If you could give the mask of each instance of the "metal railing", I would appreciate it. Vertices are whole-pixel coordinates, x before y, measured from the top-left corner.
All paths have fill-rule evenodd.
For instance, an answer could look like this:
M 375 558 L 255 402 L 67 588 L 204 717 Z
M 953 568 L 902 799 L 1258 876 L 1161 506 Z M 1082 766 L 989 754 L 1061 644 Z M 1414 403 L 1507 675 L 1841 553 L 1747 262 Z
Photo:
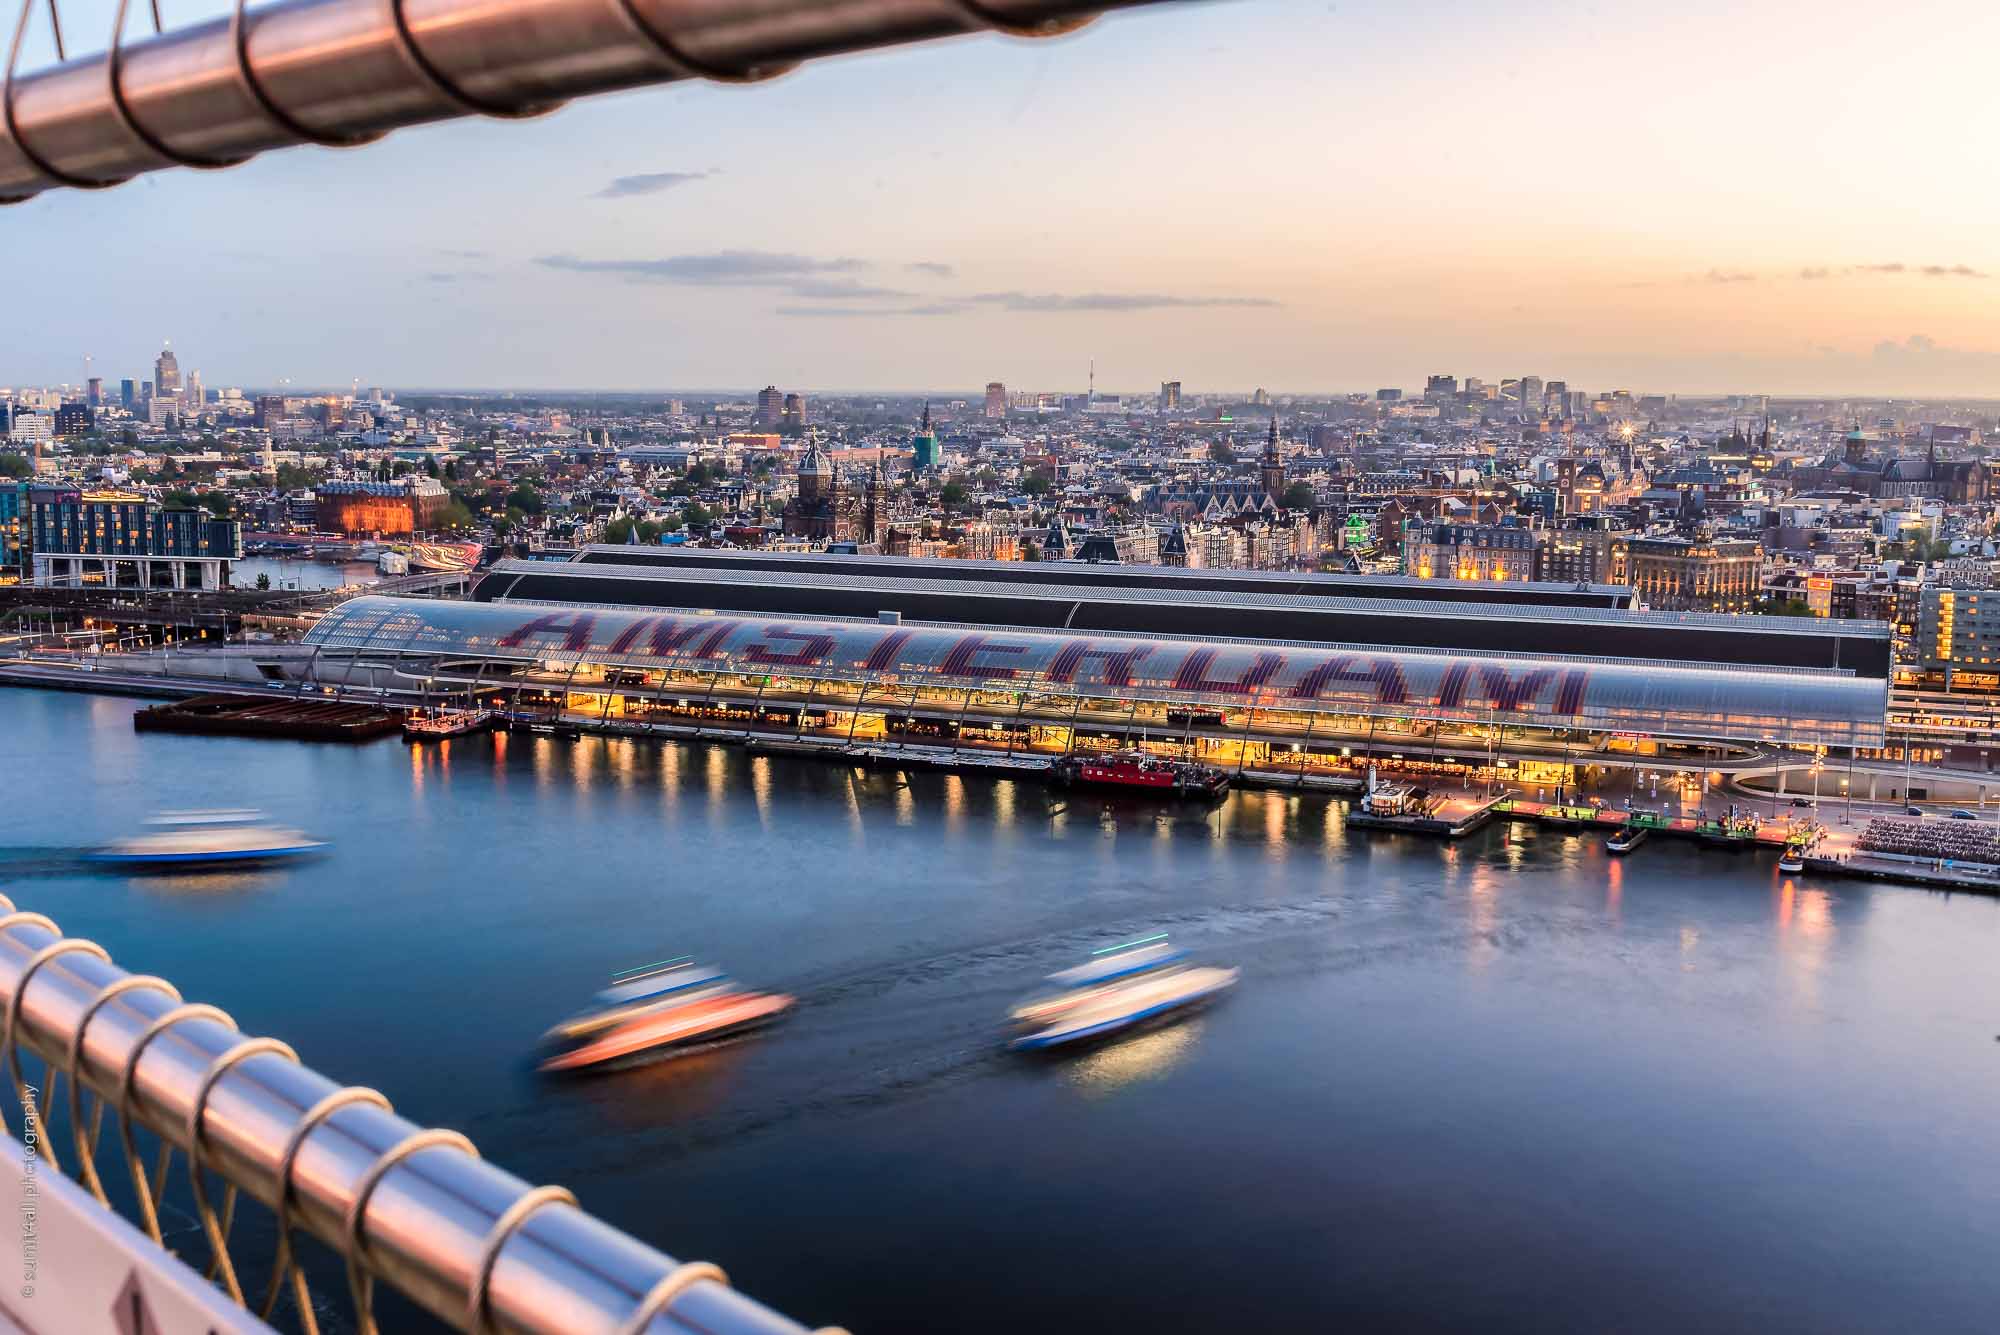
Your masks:
M 161 1243 L 159 1212 L 174 1149 L 184 1154 L 208 1255 L 189 1257 L 239 1303 L 268 1319 L 288 1288 L 304 1330 L 318 1329 L 292 1239 L 303 1229 L 344 1256 L 359 1330 L 374 1335 L 371 1294 L 378 1279 L 460 1329 L 485 1335 L 804 1335 L 804 1328 L 733 1290 L 717 1266 L 672 1259 L 588 1215 L 560 1187 L 533 1187 L 484 1162 L 462 1134 L 413 1126 L 373 1089 L 340 1087 L 308 1068 L 281 1041 L 247 1037 L 214 1006 L 189 1004 L 163 979 L 126 973 L 94 942 L 63 937 L 55 923 L 0 896 L 0 1044 L 23 1118 L 32 1095 L 24 1079 L 24 1052 L 48 1063 L 35 1110 L 45 1164 L 69 1171 L 109 1208 L 97 1157 L 113 1143 L 101 1126 L 107 1108 L 118 1121 L 117 1144 L 147 1235 Z M 239 1193 L 260 1201 L 277 1215 L 276 1255 L 248 1264 L 230 1255 L 228 1239 Z M 49 1137 L 45 1117 L 61 1084 L 67 1100 L 69 1137 Z M 159 1139 L 159 1158 L 149 1173 L 135 1134 L 143 1128 Z M 210 1172 L 226 1184 L 219 1202 L 209 1189 Z
M 230 17 L 161 32 L 159 0 L 151 0 L 156 35 L 126 47 L 119 38 L 128 5 L 122 0 L 108 50 L 25 75 L 16 69 L 38 0 L 20 0 L 0 100 L 0 202 L 15 202 L 54 187 L 103 188 L 167 167 L 216 168 L 236 165 L 265 150 L 297 144 L 356 147 L 397 128 L 469 115 L 520 118 L 544 114 L 574 97 L 691 78 L 737 83 L 768 79 L 821 56 L 980 31 L 1041 35 L 1069 31 L 1105 10 L 1163 0 L 292 0 L 251 11 L 239 0 Z M 57 0 L 45 0 L 60 62 L 65 54 Z

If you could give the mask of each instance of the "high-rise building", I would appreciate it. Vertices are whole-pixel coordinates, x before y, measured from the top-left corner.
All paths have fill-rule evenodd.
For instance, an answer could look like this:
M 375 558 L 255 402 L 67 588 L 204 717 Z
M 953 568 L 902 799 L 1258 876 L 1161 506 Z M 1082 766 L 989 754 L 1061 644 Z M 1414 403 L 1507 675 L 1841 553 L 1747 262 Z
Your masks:
M 55 434 L 60 437 L 84 436 L 93 428 L 94 416 L 91 409 L 86 403 L 70 402 L 61 405 L 56 411 L 54 419 Z
M 1523 376 L 1519 382 L 1518 397 L 1523 411 L 1530 416 L 1538 416 L 1542 413 L 1544 383 L 1540 377 L 1532 376 Z
M 1006 418 L 1008 403 L 1007 392 L 1004 383 L 996 381 L 987 383 L 985 391 L 985 401 L 984 414 L 987 419 L 997 420 Z
M 121 405 L 128 409 L 134 407 L 137 397 L 137 384 L 133 378 L 123 378 L 121 382 Z
M 26 556 L 29 549 L 29 487 L 27 483 L 0 481 L 0 573 L 10 573 L 18 577 L 27 563 Z M 0 418 L 6 415 L 6 405 L 0 405 Z
M 1181 409 L 1182 395 L 1182 382 L 1170 381 L 1161 383 L 1158 405 L 1161 413 L 1177 412 Z
M 782 422 L 784 403 L 784 394 L 772 385 L 768 385 L 757 394 L 755 420 L 756 425 L 767 430 L 777 428 Z
M 1570 418 L 1570 398 L 1566 381 L 1552 381 L 1547 383 L 1544 392 L 1544 401 L 1555 415 L 1565 418 Z
M 804 427 L 806 416 L 806 401 L 802 395 L 794 393 L 784 395 L 779 424 L 783 429 L 798 430 Z
M 261 429 L 268 429 L 287 415 L 285 400 L 278 396 L 261 395 L 256 398 L 253 413 L 253 425 Z
M 185 398 L 189 406 L 198 412 L 206 405 L 205 392 L 202 381 L 201 374 L 198 369 L 188 373 Z
M 1456 378 L 1450 375 L 1430 375 L 1426 380 L 1425 397 L 1427 401 L 1436 402 L 1453 398 L 1458 393 L 1458 383 Z
M 227 587 L 229 564 L 243 557 L 241 522 L 211 517 L 206 511 L 167 509 L 159 502 L 137 495 L 117 492 L 83 493 L 66 487 L 32 492 L 32 560 L 36 584 L 77 584 L 90 577 L 109 587 L 126 586 L 216 589 Z
M 178 394 L 184 388 L 177 359 L 170 346 L 164 348 L 156 360 L 153 384 L 155 397 L 166 397 Z
M 93 407 L 101 406 L 103 402 L 103 379 L 99 377 L 89 377 L 86 384 L 86 402 Z

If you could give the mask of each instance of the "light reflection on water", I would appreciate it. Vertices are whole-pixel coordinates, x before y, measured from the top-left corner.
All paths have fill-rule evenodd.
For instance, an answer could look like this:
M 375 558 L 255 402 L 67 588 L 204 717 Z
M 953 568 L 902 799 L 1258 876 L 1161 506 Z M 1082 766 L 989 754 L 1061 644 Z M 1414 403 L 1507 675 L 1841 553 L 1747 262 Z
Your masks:
M 1198 1015 L 1171 1026 L 1152 1030 L 1101 1045 L 1061 1063 L 1062 1079 L 1088 1098 L 1106 1098 L 1138 1083 L 1163 1077 L 1186 1059 L 1201 1039 L 1205 1017 Z
M 1077 1274 L 1057 1326 L 1102 1329 L 1487 1329 L 1654 1335 L 1739 1327 L 1775 1310 L 1797 1329 L 1990 1332 L 2000 1196 L 2000 903 L 1771 873 L 1768 857 L 1717 855 L 1662 836 L 1617 860 L 1598 841 L 1499 825 L 1454 845 L 1346 830 L 1343 803 L 1310 792 L 1236 793 L 1215 809 L 1066 795 L 1020 780 L 879 771 L 703 746 L 491 736 L 433 748 L 315 746 L 131 734 L 129 704 L 20 692 L 0 696 L 0 772 L 35 775 L 0 805 L 0 862 L 122 836 L 158 806 L 258 806 L 335 844 L 321 864 L 211 879 L 47 875 L 6 885 L 17 901 L 273 1035 L 336 1078 L 381 1086 L 414 1121 L 461 1127 L 511 1173 L 571 1185 L 595 1213 L 672 1253 L 716 1256 L 756 1295 L 800 1317 L 861 1330 L 999 1332 L 1050 1322 L 1047 1292 L 1022 1274 Z M 541 1030 L 658 945 L 801 997 L 795 1017 L 741 1046 L 571 1084 L 535 1079 L 528 1057 Z M 1216 1010 L 1047 1067 L 1000 1050 L 1001 1017 L 1023 990 L 1103 944 L 1157 931 L 1244 979 Z

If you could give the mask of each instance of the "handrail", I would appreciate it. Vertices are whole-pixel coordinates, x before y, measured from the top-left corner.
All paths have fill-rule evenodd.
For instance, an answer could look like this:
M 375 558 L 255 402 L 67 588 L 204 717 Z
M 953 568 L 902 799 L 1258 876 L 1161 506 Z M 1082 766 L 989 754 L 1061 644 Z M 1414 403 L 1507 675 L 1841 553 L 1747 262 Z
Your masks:
M 129 974 L 90 943 L 65 937 L 46 916 L 21 912 L 0 895 L 0 995 L 10 1071 L 23 1052 L 33 1054 L 68 1079 L 79 1174 L 98 1196 L 92 1129 L 107 1107 L 121 1118 L 121 1139 L 142 1204 L 150 1207 L 164 1181 L 147 1181 L 132 1135 L 140 1127 L 159 1139 L 162 1156 L 175 1149 L 279 1214 L 280 1249 L 263 1314 L 289 1271 L 292 1227 L 311 1233 L 347 1259 L 352 1291 L 364 1301 L 373 1280 L 390 1285 L 449 1324 L 488 1335 L 805 1335 L 805 1328 L 731 1289 L 715 1266 L 671 1258 L 585 1214 L 561 1188 L 534 1188 L 480 1159 L 461 1135 L 415 1127 L 372 1091 L 345 1090 L 294 1059 L 283 1043 L 245 1037 L 215 1008 L 184 1004 L 169 985 Z M 217 1217 L 203 1189 L 196 1205 L 229 1295 L 241 1303 L 243 1288 L 225 1254 L 230 1205 Z M 85 1113 L 78 1101 L 86 1091 L 98 1099 L 96 1113 Z M 374 1329 L 365 1305 L 356 1325 Z
M 1041 35 L 1070 31 L 1105 10 L 1165 0 L 437 0 L 291 0 L 194 24 L 27 74 L 15 70 L 33 0 L 23 0 L 4 77 L 5 122 L 0 122 L 0 202 L 16 202 L 55 187 L 102 188 L 169 166 L 229 166 L 270 149 L 305 144 L 358 147 L 393 129 L 474 114 L 516 119 L 552 110 L 570 98 L 692 78 L 731 82 L 758 82 L 825 55 L 983 31 Z

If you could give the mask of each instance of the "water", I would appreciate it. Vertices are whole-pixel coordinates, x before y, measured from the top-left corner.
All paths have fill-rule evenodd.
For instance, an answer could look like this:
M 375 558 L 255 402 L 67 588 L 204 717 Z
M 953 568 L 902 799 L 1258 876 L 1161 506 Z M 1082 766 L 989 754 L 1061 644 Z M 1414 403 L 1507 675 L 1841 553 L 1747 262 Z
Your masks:
M 256 804 L 338 843 L 334 856 L 307 868 L 216 880 L 39 877 L 9 886 L 17 900 L 297 1048 L 332 1078 L 381 1087 L 411 1119 L 459 1128 L 521 1177 L 569 1185 L 591 1210 L 678 1256 L 721 1261 L 742 1288 L 804 1320 L 869 1332 L 1062 1330 L 1991 1331 L 2000 1297 L 2000 902 L 1775 874 L 1770 859 L 1699 852 L 1659 838 L 1622 863 L 1576 837 L 1493 830 L 1456 847 L 1343 832 L 1340 805 L 1315 797 L 1239 793 L 1216 813 L 1052 796 L 1036 785 L 868 773 L 706 747 L 494 737 L 421 750 L 134 735 L 127 701 L 0 691 L 0 771 L 15 776 L 0 828 L 14 855 L 117 836 L 156 807 Z M 526 1065 L 533 1037 L 621 967 L 687 952 L 802 996 L 800 1013 L 758 1041 L 596 1080 L 551 1085 Z M 1199 1019 L 1060 1062 L 1023 1062 L 996 1050 L 996 1019 L 1039 977 L 1105 944 L 1156 929 L 1246 973 L 1237 994 Z
M 259 575 L 268 575 L 273 589 L 319 590 L 336 588 L 357 584 L 374 584 L 381 578 L 373 561 L 331 562 L 265 558 L 249 558 L 233 564 L 232 587 L 254 589 Z

